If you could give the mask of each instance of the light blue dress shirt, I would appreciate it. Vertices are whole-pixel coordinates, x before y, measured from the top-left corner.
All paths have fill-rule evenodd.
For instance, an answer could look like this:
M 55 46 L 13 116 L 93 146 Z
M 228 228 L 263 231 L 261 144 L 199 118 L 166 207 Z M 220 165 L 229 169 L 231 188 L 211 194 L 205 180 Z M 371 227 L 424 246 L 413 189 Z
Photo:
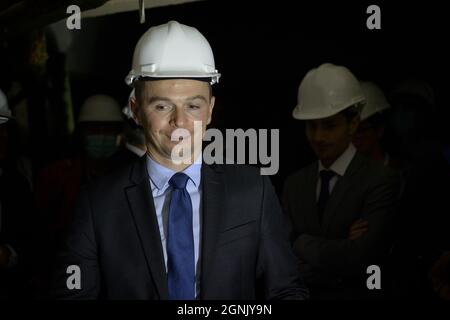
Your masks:
M 169 184 L 169 179 L 177 172 L 161 165 L 152 159 L 147 155 L 146 159 L 152 194 L 154 202 L 164 257 L 167 273 L 167 250 L 166 241 L 169 207 L 172 189 Z M 202 158 L 200 154 L 197 160 L 183 171 L 189 178 L 186 188 L 191 198 L 193 213 L 193 228 L 194 250 L 196 270 L 196 295 L 199 291 L 199 267 L 200 227 L 200 208 L 201 190 L 200 186 L 201 180 L 201 172 Z

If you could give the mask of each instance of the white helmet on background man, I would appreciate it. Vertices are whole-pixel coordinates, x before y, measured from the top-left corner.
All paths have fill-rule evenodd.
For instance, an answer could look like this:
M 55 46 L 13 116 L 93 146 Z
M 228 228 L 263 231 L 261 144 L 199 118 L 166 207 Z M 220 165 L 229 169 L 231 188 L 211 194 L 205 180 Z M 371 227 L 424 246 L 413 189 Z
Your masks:
M 298 94 L 298 103 L 293 112 L 293 118 L 301 120 L 320 119 L 332 116 L 353 105 L 363 102 L 365 98 L 358 80 L 346 67 L 326 63 L 309 71 L 303 79 L 299 87 Z
M 98 94 L 100 95 L 93 95 L 86 99 L 81 108 L 78 120 L 80 122 L 89 122 L 93 121 L 106 122 L 119 122 L 123 121 L 123 118 L 120 109 L 119 105 L 114 98 L 106 95 Z
M 361 86 L 364 94 L 366 98 L 366 103 L 361 113 L 361 120 L 365 120 L 373 115 L 389 108 L 390 108 L 390 105 L 386 99 L 385 95 L 382 91 L 375 83 L 362 81 Z
M 219 81 L 220 75 L 216 69 L 212 50 L 206 38 L 195 28 L 184 25 L 175 21 L 171 21 L 165 24 L 153 27 L 143 34 L 136 45 L 133 57 L 132 68 L 125 80 L 127 84 L 131 86 L 133 82 L 141 77 L 166 78 L 210 78 L 211 85 Z
M 0 90 L 0 124 L 7 122 L 12 116 L 11 117 L 11 112 L 9 108 L 7 98 L 5 94 L 4 94 L 2 90 Z
M 391 94 L 395 97 L 402 96 L 410 96 L 422 99 L 425 103 L 434 108 L 436 102 L 435 99 L 435 94 L 433 89 L 431 85 L 423 80 L 413 78 L 409 78 L 399 82 L 395 85 L 393 90 Z

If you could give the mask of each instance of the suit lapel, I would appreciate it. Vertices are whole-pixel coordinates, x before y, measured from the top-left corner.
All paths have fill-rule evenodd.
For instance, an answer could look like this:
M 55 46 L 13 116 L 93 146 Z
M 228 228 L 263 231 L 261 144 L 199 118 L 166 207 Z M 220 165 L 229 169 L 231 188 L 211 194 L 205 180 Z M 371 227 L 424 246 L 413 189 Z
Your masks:
M 150 184 L 149 178 L 146 166 L 146 156 L 144 156 L 136 162 L 132 169 L 131 174 L 132 185 L 126 188 L 126 193 L 139 238 L 143 249 L 148 267 L 159 295 L 160 299 L 168 299 L 168 294 L 165 265 L 159 229 Z
M 225 181 L 223 171 L 217 166 L 211 166 L 204 164 L 202 166 L 202 176 L 201 180 L 202 188 L 202 210 L 201 219 L 202 223 L 201 252 L 201 282 L 200 280 L 201 290 L 200 290 L 202 297 L 205 292 L 205 284 L 210 283 L 214 283 L 214 279 L 209 279 L 211 264 L 215 253 L 218 235 L 220 230 L 222 213 L 224 209 L 226 196 L 225 191 Z
M 349 165 L 343 177 L 339 178 L 331 194 L 325 209 L 324 214 L 323 229 L 326 234 L 331 222 L 338 210 L 337 211 L 339 204 L 344 196 L 350 189 L 354 183 L 353 175 L 358 172 L 358 171 L 363 164 L 363 159 L 359 153 L 357 152 L 352 160 Z

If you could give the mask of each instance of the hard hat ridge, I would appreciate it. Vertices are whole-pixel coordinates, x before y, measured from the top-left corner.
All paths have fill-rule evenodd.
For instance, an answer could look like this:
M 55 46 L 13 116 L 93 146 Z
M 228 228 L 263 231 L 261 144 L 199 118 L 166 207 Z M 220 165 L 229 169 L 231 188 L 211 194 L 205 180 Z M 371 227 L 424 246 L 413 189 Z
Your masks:
M 181 24 L 175 21 L 171 21 L 162 25 L 151 27 L 139 40 L 136 46 L 133 57 L 132 69 L 125 80 L 128 85 L 132 85 L 137 79 L 148 78 L 186 78 L 201 79 L 208 78 L 211 85 L 219 81 L 220 75 L 216 69 L 212 50 L 206 38 L 195 28 Z
M 351 106 L 358 105 L 365 101 L 365 98 L 359 82 L 347 67 L 335 65 L 330 63 L 325 63 L 311 70 L 306 74 L 301 83 L 298 90 L 298 102 L 293 111 L 293 118 L 301 120 L 319 119 L 332 116 Z

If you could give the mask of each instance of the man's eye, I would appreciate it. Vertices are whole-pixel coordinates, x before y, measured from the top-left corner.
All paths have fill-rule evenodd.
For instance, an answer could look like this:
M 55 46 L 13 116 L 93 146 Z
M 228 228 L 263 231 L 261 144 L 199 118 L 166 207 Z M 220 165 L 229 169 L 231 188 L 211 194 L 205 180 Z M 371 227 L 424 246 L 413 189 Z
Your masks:
M 156 110 L 161 111 L 167 110 L 169 107 L 165 105 L 156 105 L 155 108 Z
M 200 106 L 196 105 L 189 105 L 189 109 L 191 109 L 195 110 L 200 109 Z

